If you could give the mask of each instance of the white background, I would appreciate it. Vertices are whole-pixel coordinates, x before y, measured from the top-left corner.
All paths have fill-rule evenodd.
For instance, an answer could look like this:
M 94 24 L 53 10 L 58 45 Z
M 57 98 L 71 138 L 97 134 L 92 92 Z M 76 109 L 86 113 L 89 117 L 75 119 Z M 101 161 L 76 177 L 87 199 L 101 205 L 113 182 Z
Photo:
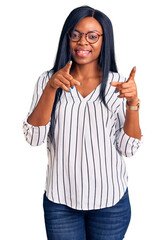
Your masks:
M 144 143 L 134 156 L 130 158 L 125 158 L 129 177 L 129 191 L 132 210 L 132 218 L 126 234 L 125 240 L 163 239 L 162 224 L 163 204 L 162 184 L 163 180 L 162 155 L 163 146 L 162 135 L 162 98 L 163 94 L 162 85 L 162 66 L 163 42 L 162 25 L 163 19 L 161 1 L 106 0 L 68 1 L 40 0 L 16 1 L 7 0 L 0 4 L 1 41 L 0 46 L 0 86 L 0 110 L 1 114 L 0 121 L 0 154 L 0 201 L 0 239 L 6 240 L 10 239 L 25 240 L 46 240 L 42 203 L 47 163 L 46 144 L 36 147 L 31 147 L 25 140 L 22 128 L 22 123 L 29 109 L 35 84 L 40 74 L 52 68 L 62 27 L 67 16 L 73 9 L 85 4 L 104 12 L 110 19 L 113 25 L 115 44 L 116 59 L 119 73 L 127 77 L 134 65 L 137 69 L 135 79 L 138 90 L 138 96 L 141 100 L 140 119 L 140 124 L 144 138 Z

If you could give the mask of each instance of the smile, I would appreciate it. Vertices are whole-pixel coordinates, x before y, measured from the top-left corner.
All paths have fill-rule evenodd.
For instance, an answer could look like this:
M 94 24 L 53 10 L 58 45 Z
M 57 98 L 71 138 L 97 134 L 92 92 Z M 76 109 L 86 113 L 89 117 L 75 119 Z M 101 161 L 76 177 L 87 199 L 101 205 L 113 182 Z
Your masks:
M 85 51 L 79 50 L 75 50 L 76 55 L 80 57 L 84 57 L 88 56 L 91 52 L 92 51 Z

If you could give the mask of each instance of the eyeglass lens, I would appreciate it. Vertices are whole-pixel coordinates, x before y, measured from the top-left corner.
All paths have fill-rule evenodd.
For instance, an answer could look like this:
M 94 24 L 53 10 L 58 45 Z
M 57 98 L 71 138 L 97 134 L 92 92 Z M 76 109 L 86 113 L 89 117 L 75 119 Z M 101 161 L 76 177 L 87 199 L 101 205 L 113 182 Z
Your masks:
M 91 43 L 93 43 L 97 41 L 98 39 L 98 34 L 97 34 L 94 32 L 91 32 L 87 33 L 87 41 Z M 81 37 L 80 33 L 76 31 L 72 32 L 71 31 L 70 36 L 73 41 L 79 41 Z

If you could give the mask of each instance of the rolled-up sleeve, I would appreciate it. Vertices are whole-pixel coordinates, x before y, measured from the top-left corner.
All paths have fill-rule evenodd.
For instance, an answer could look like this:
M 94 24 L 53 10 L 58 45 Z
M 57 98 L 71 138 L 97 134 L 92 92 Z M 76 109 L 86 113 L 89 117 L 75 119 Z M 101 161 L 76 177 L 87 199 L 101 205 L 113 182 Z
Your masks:
M 49 76 L 47 70 L 46 72 L 42 73 L 38 79 L 35 85 L 32 101 L 30 109 L 27 115 L 23 121 L 23 130 L 25 138 L 26 141 L 32 146 L 38 146 L 45 142 L 47 135 L 49 130 L 51 118 L 50 120 L 46 125 L 42 126 L 33 126 L 27 122 L 27 120 L 29 116 L 33 111 L 37 105 L 38 102 L 49 79 Z
M 116 139 L 116 147 L 120 154 L 121 154 L 126 157 L 132 157 L 140 147 L 144 140 L 144 137 L 141 133 L 141 140 L 128 136 L 125 132 L 123 128 L 125 120 L 126 110 L 126 100 L 127 99 L 123 98 L 120 104 L 120 106 L 117 112 L 117 118 L 115 127 L 116 133 L 115 131 Z

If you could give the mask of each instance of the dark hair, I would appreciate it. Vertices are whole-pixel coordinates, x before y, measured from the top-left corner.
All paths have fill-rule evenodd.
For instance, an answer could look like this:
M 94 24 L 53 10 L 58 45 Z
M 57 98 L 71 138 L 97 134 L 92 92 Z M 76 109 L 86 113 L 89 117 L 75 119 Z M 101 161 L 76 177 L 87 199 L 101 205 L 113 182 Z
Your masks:
M 70 13 L 65 21 L 61 34 L 57 53 L 55 61 L 53 68 L 48 71 L 53 74 L 65 66 L 68 61 L 71 60 L 71 51 L 69 46 L 69 42 L 68 33 L 70 30 L 74 30 L 76 26 L 81 19 L 85 17 L 94 17 L 101 25 L 103 29 L 103 40 L 99 57 L 98 63 L 101 68 L 102 72 L 102 79 L 99 97 L 108 109 L 105 99 L 105 92 L 106 84 L 108 77 L 109 71 L 118 72 L 115 59 L 114 43 L 113 30 L 112 24 L 109 18 L 102 12 L 86 5 L 82 6 L 74 9 Z M 49 132 L 51 140 L 53 139 L 54 129 L 54 123 L 55 107 L 57 103 L 60 99 L 61 94 L 63 90 L 62 88 L 57 88 L 56 94 L 52 112 L 51 119 L 51 123 Z M 72 63 L 72 69 L 74 64 Z

